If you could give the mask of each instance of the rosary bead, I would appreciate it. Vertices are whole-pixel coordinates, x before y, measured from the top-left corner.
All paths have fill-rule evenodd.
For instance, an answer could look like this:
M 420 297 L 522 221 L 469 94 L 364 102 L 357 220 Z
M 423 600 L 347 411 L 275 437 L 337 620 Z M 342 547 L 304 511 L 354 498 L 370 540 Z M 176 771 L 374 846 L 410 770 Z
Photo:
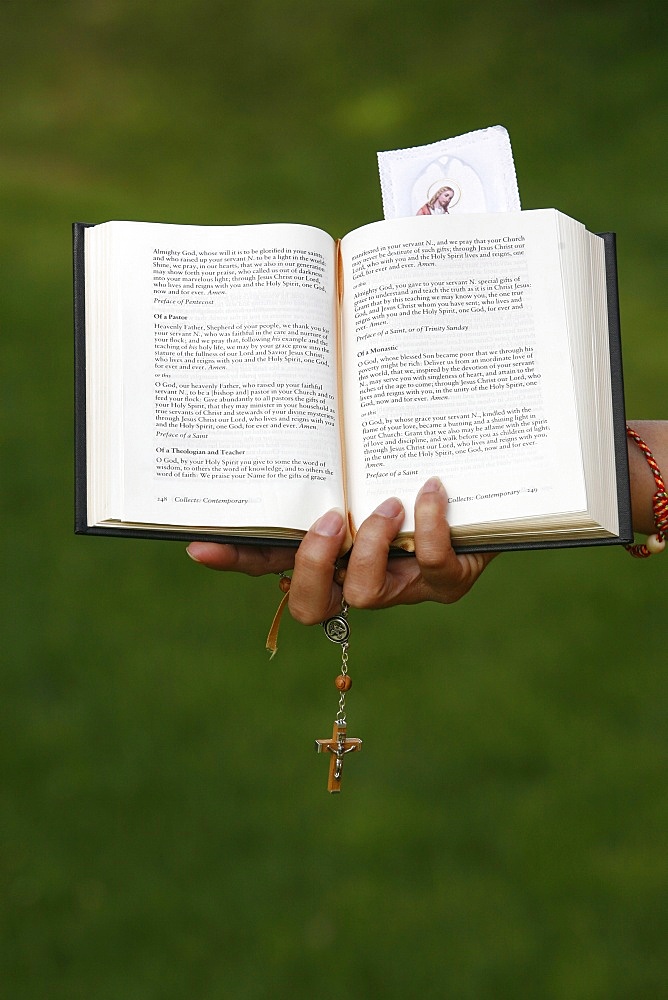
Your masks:
M 335 569 L 334 575 L 334 579 L 335 583 L 339 585 L 343 585 L 345 579 L 346 573 L 346 567 L 340 567 Z
M 341 692 L 346 692 L 350 689 L 352 685 L 352 681 L 348 674 L 340 674 L 335 681 L 335 685 L 337 689 Z
M 291 579 L 288 577 L 281 577 L 279 580 L 279 589 L 284 593 L 288 593 L 290 589 L 291 583 Z
M 665 539 L 659 539 L 658 535 L 654 534 L 648 536 L 645 543 L 647 548 L 650 553 L 655 554 L 663 552 L 666 545 Z

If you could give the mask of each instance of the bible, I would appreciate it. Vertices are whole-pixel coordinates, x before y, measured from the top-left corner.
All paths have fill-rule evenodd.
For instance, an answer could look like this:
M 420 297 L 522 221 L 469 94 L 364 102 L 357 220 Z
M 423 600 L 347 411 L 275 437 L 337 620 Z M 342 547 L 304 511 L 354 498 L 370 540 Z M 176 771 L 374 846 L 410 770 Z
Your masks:
M 351 544 L 358 526 L 386 496 L 397 495 L 406 507 L 406 518 L 396 545 L 411 551 L 414 497 L 428 477 L 438 475 L 447 487 L 453 543 L 460 552 L 628 542 L 632 539 L 617 294 L 614 234 L 597 235 L 555 209 L 505 213 L 403 218 L 364 225 L 339 240 L 307 225 L 194 226 L 121 221 L 74 225 L 75 343 L 76 533 L 296 545 L 312 523 L 332 506 L 347 512 Z

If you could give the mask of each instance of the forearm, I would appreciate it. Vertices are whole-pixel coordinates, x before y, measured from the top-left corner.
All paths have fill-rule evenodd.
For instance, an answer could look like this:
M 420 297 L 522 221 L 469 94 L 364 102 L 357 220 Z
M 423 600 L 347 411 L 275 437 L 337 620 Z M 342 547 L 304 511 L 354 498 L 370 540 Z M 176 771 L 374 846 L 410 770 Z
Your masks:
M 633 441 L 628 439 L 629 468 L 630 472 L 632 513 L 634 530 L 642 534 L 653 534 L 656 530 L 652 506 L 652 499 L 657 489 L 655 481 L 644 455 Z M 650 449 L 665 479 L 668 475 L 668 421 L 629 420 L 629 426 L 637 432 Z

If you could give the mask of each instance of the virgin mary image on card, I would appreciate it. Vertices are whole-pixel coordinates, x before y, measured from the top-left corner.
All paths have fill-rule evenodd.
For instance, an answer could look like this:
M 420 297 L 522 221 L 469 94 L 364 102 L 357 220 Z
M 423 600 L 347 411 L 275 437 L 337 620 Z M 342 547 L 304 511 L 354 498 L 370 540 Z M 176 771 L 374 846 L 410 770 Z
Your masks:
M 416 215 L 436 215 L 449 214 L 449 208 L 457 203 L 462 195 L 458 185 L 446 178 L 443 182 L 437 182 L 430 186 L 426 203 L 419 208 Z
M 457 212 L 484 212 L 489 210 L 482 182 L 476 171 L 462 159 L 446 155 L 429 163 L 414 180 L 411 191 L 411 199 L 414 215 L 435 215 L 450 214 L 455 207 Z

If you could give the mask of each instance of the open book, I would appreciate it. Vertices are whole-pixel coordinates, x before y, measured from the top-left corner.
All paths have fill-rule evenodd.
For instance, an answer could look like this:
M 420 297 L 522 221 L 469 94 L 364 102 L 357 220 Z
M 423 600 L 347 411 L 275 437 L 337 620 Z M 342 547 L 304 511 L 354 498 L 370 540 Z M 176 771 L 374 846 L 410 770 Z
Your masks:
M 398 543 L 410 549 L 415 495 L 427 477 L 439 475 L 450 493 L 448 518 L 459 550 L 629 541 L 631 532 L 613 235 L 600 238 L 554 209 L 493 214 L 406 218 L 369 224 L 336 241 L 319 229 L 289 224 L 219 227 L 121 222 L 74 226 L 76 349 L 76 528 L 77 532 L 296 544 L 312 523 L 331 506 L 347 510 L 352 534 L 379 502 L 392 494 L 403 499 L 407 514 Z

